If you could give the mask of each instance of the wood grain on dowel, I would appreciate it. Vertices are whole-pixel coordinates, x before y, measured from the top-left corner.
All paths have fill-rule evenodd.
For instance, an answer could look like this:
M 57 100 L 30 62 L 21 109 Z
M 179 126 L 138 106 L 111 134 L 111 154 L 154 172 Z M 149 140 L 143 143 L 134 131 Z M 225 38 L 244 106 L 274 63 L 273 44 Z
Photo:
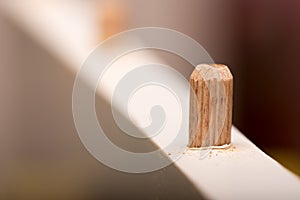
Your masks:
M 212 147 L 225 147 L 230 145 L 231 139 L 232 113 L 233 80 L 233 78 L 227 66 L 219 64 L 202 64 L 197 66 L 191 75 L 190 80 L 190 110 L 189 133 L 189 147 L 193 148 Z

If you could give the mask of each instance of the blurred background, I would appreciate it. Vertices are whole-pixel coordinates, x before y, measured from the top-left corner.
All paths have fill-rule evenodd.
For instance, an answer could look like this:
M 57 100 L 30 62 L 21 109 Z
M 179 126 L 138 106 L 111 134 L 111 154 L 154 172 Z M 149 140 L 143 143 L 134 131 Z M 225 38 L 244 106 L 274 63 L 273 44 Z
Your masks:
M 104 188 L 100 192 L 95 185 L 101 185 L 100 181 L 92 178 L 98 175 L 91 172 L 97 161 L 91 159 L 78 139 L 72 119 L 71 101 L 72 87 L 77 69 L 93 47 L 108 37 L 124 30 L 140 27 L 153 26 L 168 28 L 179 31 L 191 37 L 204 46 L 216 63 L 221 63 L 229 66 L 234 76 L 234 109 L 233 122 L 236 127 L 260 148 L 296 174 L 300 175 L 300 46 L 300 2 L 296 0 L 257 0 L 247 1 L 231 0 L 223 1 L 189 0 L 185 1 L 179 0 L 118 0 L 86 0 L 39 1 L 35 0 L 19 1 L 2 0 L 0 4 L 0 125 L 0 176 L 0 188 L 5 188 L 0 195 L 8 195 L 12 199 L 20 197 L 31 199 L 34 190 L 39 187 L 41 192 L 50 190 L 59 191 L 59 187 L 68 187 L 64 191 L 70 191 L 69 197 L 73 197 L 75 191 L 81 195 L 90 190 L 96 198 L 98 193 L 110 195 Z M 59 180 L 54 178 L 57 173 L 64 174 Z M 115 180 L 121 176 L 126 179 L 127 175 L 117 174 Z M 132 184 L 142 184 L 137 178 Z M 102 166 L 104 173 L 111 170 Z M 41 184 L 41 180 L 47 179 L 47 183 Z M 104 184 L 107 189 L 112 182 Z M 77 182 L 73 183 L 75 175 Z M 70 164 L 74 166 L 70 171 Z M 164 176 L 171 176 L 172 172 Z

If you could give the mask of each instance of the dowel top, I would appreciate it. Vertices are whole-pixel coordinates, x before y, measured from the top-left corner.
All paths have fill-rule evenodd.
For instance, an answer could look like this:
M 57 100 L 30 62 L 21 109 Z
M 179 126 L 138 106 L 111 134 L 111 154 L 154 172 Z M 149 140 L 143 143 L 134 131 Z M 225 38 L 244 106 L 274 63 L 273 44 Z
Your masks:
M 191 75 L 191 79 L 192 78 L 195 80 L 200 80 L 204 79 L 209 80 L 215 78 L 220 79 L 224 81 L 233 79 L 233 77 L 229 69 L 226 65 L 220 64 L 198 64 L 195 69 Z

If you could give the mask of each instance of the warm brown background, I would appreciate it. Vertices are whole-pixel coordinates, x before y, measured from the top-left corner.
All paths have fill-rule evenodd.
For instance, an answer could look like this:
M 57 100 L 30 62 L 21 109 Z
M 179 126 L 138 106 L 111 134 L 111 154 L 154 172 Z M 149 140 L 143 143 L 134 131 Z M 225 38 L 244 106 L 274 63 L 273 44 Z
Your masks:
M 262 149 L 295 172 L 300 174 L 300 77 L 300 2 L 296 0 L 254 0 L 250 1 L 238 0 L 221 1 L 217 0 L 142 0 L 96 1 L 88 0 L 84 3 L 94 4 L 94 8 L 99 10 L 99 23 L 95 24 L 104 35 L 99 35 L 99 41 L 110 35 L 125 29 L 148 26 L 159 26 L 177 30 L 192 37 L 205 47 L 216 62 L 226 64 L 230 67 L 234 76 L 234 109 L 233 122 L 243 133 Z M 141 187 L 139 194 L 154 199 L 158 193 L 163 197 L 170 197 L 170 192 L 173 196 L 191 199 L 198 199 L 203 197 L 183 175 L 172 165 L 164 171 L 140 176 L 130 176 L 110 169 L 93 159 L 80 142 L 73 123 L 71 102 L 72 88 L 75 76 L 66 68 L 65 64 L 59 61 L 16 23 L 12 20 L 13 16 L 8 16 L 0 12 L 0 157 L 0 199 L 42 199 L 40 197 L 66 197 L 62 199 L 81 199 L 91 194 L 91 200 L 95 197 L 131 197 L 136 194 L 136 188 Z M 120 194 L 108 189 L 115 188 Z M 26 1 L 19 1 L 20 4 L 26 5 Z M 130 183 L 125 185 L 120 180 Z M 183 68 L 185 72 L 191 69 Z M 160 187 L 154 184 L 160 182 Z

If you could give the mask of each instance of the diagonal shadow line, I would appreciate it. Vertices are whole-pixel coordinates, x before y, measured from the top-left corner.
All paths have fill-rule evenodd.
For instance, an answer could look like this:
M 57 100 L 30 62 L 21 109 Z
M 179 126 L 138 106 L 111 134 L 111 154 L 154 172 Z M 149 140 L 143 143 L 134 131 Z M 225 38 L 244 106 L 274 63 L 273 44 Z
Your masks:
M 78 138 L 72 116 L 72 92 L 75 75 L 61 62 L 47 51 L 33 39 L 13 24 L 11 32 L 19 32 L 15 36 L 22 45 L 19 51 L 23 54 L 18 59 L 16 65 L 12 66 L 17 72 L 17 79 L 21 81 L 21 93 L 18 101 L 22 105 L 28 103 L 20 116 L 22 120 L 18 126 L 21 130 L 14 133 L 18 135 L 20 143 L 15 150 L 17 154 L 13 155 L 8 159 L 14 159 L 13 163 L 7 161 L 10 176 L 1 180 L 6 189 L 0 191 L 6 193 L 8 199 L 15 199 L 15 197 L 45 197 L 50 194 L 54 197 L 61 198 L 70 188 L 74 187 L 73 195 L 84 195 L 84 199 L 167 199 L 204 199 L 204 196 L 174 164 L 160 170 L 143 174 L 131 174 L 117 171 L 106 166 L 97 161 L 84 149 Z M 134 146 L 134 150 L 145 150 L 150 151 L 158 148 L 152 141 L 134 145 L 122 137 L 117 137 L 123 134 L 111 119 L 110 105 L 100 96 L 96 96 L 96 107 L 99 112 L 106 114 L 104 118 L 98 117 L 104 129 L 111 133 L 110 138 L 114 141 Z M 58 138 L 64 142 L 50 141 L 44 142 L 39 140 L 41 134 L 50 138 Z M 23 190 L 31 186 L 34 193 L 28 193 Z M 42 187 L 36 187 L 43 183 L 47 187 L 37 192 Z M 77 191 L 72 184 L 82 186 L 78 189 L 84 191 Z M 67 182 L 71 176 L 72 182 Z M 77 196 L 80 200 L 83 196 Z
M 128 198 L 133 196 L 140 195 L 150 199 L 156 198 L 158 197 L 164 199 L 181 199 L 185 198 L 190 199 L 205 199 L 200 190 L 194 186 L 176 165 L 172 164 L 164 168 L 153 172 L 141 174 L 130 174 L 123 172 L 115 171 L 114 175 L 122 177 L 118 182 L 121 183 L 113 183 L 114 187 L 118 186 L 117 188 L 125 192 Z M 114 144 L 129 151 L 138 152 L 149 152 L 160 148 L 149 139 L 139 139 L 129 136 L 121 130 L 115 122 L 111 110 L 111 106 L 109 102 L 98 93 L 95 98 L 95 104 L 98 120 L 107 136 Z M 106 192 L 107 197 L 112 197 L 117 198 L 125 196 L 108 192 Z M 117 111 L 117 114 L 127 123 L 133 123 L 127 119 L 125 115 Z M 142 135 L 146 134 L 139 128 L 135 126 L 136 130 Z M 133 187 L 129 186 L 131 185 L 136 185 Z M 125 191 L 123 187 L 126 187 Z M 167 155 L 165 155 L 166 159 Z

